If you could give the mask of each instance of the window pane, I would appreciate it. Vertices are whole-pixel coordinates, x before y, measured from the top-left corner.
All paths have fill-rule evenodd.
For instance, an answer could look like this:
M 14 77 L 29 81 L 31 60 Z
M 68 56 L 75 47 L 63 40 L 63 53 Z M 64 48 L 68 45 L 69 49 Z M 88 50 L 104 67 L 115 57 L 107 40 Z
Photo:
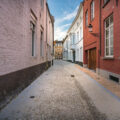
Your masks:
M 109 48 L 106 48 L 106 56 L 110 55 L 109 54 Z
M 109 39 L 106 39 L 106 47 L 109 47 Z
M 109 27 L 109 19 L 107 19 L 106 22 L 106 28 Z
M 110 55 L 113 55 L 113 47 L 111 47 L 110 50 Z
M 94 1 L 92 1 L 91 6 L 91 21 L 94 17 Z
M 113 36 L 113 27 L 114 26 L 110 27 L 110 36 Z
M 110 24 L 113 24 L 113 14 L 110 18 Z
M 110 45 L 112 48 L 113 44 L 113 37 L 111 37 L 110 40 Z
M 108 40 L 109 36 L 109 30 L 106 30 L 106 37 Z

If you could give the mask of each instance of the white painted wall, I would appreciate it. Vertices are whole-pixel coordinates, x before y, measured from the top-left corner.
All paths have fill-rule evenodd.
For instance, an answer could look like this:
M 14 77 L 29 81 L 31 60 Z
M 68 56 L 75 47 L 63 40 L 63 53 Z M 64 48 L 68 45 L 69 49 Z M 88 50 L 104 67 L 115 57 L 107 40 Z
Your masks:
M 72 61 L 73 61 L 73 50 L 74 48 L 76 54 L 75 61 L 78 62 L 83 62 L 83 7 L 82 3 L 81 3 L 76 17 L 71 26 L 70 29 L 69 29 L 67 34 L 68 36 L 65 41 L 64 43 L 65 45 L 67 41 L 68 45 L 67 51 L 68 57 L 68 58 L 65 59 Z M 73 49 L 71 49 L 72 47 Z

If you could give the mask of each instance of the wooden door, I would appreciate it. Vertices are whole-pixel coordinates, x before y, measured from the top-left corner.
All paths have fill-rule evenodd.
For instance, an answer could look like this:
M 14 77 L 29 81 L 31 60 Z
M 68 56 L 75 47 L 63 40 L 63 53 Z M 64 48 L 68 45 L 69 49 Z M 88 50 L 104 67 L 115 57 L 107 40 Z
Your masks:
M 96 70 L 96 48 L 95 48 L 93 49 L 92 49 L 88 51 L 88 68 L 91 69 Z

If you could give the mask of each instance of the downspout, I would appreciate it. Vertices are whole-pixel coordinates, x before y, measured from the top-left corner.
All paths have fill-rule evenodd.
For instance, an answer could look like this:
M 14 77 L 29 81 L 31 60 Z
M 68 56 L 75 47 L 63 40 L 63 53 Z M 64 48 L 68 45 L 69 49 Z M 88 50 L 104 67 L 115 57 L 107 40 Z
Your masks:
M 52 61 L 52 65 L 54 65 L 54 60 L 53 62 L 54 56 L 54 20 L 53 23 L 53 56 Z
M 101 0 L 99 2 L 99 7 L 100 5 L 99 10 L 100 13 L 99 18 L 99 34 L 100 32 L 99 41 L 99 50 L 98 61 L 99 59 L 98 63 L 98 67 L 99 71 L 98 69 L 98 74 L 100 74 L 100 64 L 101 52 Z
M 47 6 L 47 2 L 46 4 L 46 60 L 48 63 L 47 52 L 48 52 L 47 47 L 47 13 L 48 9 Z

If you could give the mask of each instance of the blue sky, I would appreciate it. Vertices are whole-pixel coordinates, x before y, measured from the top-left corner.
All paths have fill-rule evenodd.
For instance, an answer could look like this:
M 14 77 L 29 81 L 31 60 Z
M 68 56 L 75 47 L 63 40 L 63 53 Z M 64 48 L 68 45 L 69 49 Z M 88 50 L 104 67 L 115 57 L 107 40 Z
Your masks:
M 55 17 L 55 40 L 62 40 L 65 36 L 67 32 L 67 31 L 69 28 L 77 13 L 77 11 L 79 7 L 80 3 L 83 0 L 47 0 L 48 2 L 48 3 L 50 10 L 51 14 Z

